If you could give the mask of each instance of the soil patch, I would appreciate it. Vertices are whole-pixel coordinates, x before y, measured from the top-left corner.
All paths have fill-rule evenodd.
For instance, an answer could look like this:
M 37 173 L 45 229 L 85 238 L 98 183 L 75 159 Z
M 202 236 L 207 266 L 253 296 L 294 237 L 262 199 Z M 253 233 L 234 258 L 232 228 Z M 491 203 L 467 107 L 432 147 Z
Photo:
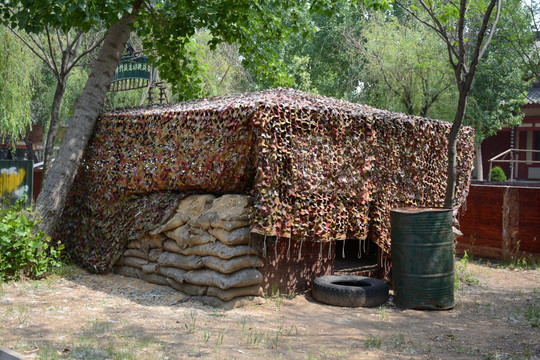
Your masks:
M 497 268 L 485 263 L 456 264 L 470 285 L 462 282 L 456 294 L 456 307 L 448 311 L 399 310 L 391 302 L 377 308 L 342 308 L 316 303 L 308 293 L 294 296 L 275 294 L 249 306 L 227 310 L 206 306 L 199 301 L 169 288 L 118 275 L 93 275 L 78 269 L 67 275 L 43 280 L 2 284 L 0 290 L 0 345 L 17 351 L 29 358 L 56 359 L 175 359 L 194 358 L 239 359 L 540 359 L 540 270 L 511 270 L 507 268 Z

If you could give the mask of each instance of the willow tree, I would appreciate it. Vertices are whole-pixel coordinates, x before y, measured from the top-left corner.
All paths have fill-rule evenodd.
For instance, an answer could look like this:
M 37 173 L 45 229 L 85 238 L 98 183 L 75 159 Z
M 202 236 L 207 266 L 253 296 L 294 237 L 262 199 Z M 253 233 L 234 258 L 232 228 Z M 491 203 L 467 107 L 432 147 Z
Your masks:
M 4 138 L 0 140 L 5 140 L 8 136 L 12 142 L 24 137 L 27 127 L 32 124 L 31 109 L 32 87 L 32 78 L 37 71 L 38 67 L 31 54 L 19 40 L 5 26 L 0 26 L 0 135 Z
M 405 16 L 399 17 L 373 13 L 363 20 L 363 31 L 358 34 L 348 30 L 344 32 L 347 47 L 354 60 L 362 64 L 363 100 L 367 100 L 369 104 L 389 110 L 404 112 L 410 115 L 428 116 L 445 119 L 450 118 L 446 113 L 454 102 L 453 75 L 444 52 L 444 45 L 439 42 L 435 34 Z

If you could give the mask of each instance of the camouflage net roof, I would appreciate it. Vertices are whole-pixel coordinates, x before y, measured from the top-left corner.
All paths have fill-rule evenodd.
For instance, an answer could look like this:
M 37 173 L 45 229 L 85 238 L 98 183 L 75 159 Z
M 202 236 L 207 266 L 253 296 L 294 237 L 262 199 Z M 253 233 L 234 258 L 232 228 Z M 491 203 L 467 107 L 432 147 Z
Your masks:
M 374 240 L 384 251 L 389 252 L 389 209 L 400 206 L 442 206 L 445 192 L 447 135 L 451 127 L 449 123 L 380 110 L 371 107 L 288 89 L 278 89 L 206 99 L 166 106 L 117 110 L 100 116 L 87 149 L 60 226 L 59 233 L 80 262 L 99 271 L 105 270 L 128 239 L 142 234 L 158 224 L 165 214 L 186 193 L 247 193 L 254 196 L 256 209 L 253 232 L 269 235 L 326 241 L 349 238 Z M 455 207 L 459 206 L 467 196 L 474 153 L 472 128 L 463 127 L 458 142 L 458 181 Z

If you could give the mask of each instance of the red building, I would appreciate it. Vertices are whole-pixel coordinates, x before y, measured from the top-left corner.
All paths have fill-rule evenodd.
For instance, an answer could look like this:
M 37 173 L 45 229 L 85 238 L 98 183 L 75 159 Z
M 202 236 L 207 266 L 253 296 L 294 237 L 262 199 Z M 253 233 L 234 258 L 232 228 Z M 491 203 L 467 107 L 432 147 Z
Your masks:
M 498 131 L 497 134 L 486 139 L 482 144 L 481 152 L 482 150 L 483 173 L 484 179 L 488 179 L 490 168 L 489 160 L 498 157 L 492 162 L 492 166 L 499 166 L 503 168 L 508 179 L 527 181 L 540 181 L 540 82 L 538 80 L 528 92 L 528 103 L 521 108 L 525 116 L 521 125 L 511 128 L 507 127 Z

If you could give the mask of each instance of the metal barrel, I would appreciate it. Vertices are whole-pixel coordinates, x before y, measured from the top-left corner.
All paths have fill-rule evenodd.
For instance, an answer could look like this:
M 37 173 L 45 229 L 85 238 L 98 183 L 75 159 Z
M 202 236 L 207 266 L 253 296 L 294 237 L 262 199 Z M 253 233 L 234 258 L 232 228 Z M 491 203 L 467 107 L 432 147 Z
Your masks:
M 454 306 L 454 266 L 452 220 L 453 213 L 451 209 L 432 208 L 413 208 L 400 208 L 391 210 L 391 252 L 394 296 L 394 300 L 397 306 L 406 308 L 440 310 L 449 309 Z

